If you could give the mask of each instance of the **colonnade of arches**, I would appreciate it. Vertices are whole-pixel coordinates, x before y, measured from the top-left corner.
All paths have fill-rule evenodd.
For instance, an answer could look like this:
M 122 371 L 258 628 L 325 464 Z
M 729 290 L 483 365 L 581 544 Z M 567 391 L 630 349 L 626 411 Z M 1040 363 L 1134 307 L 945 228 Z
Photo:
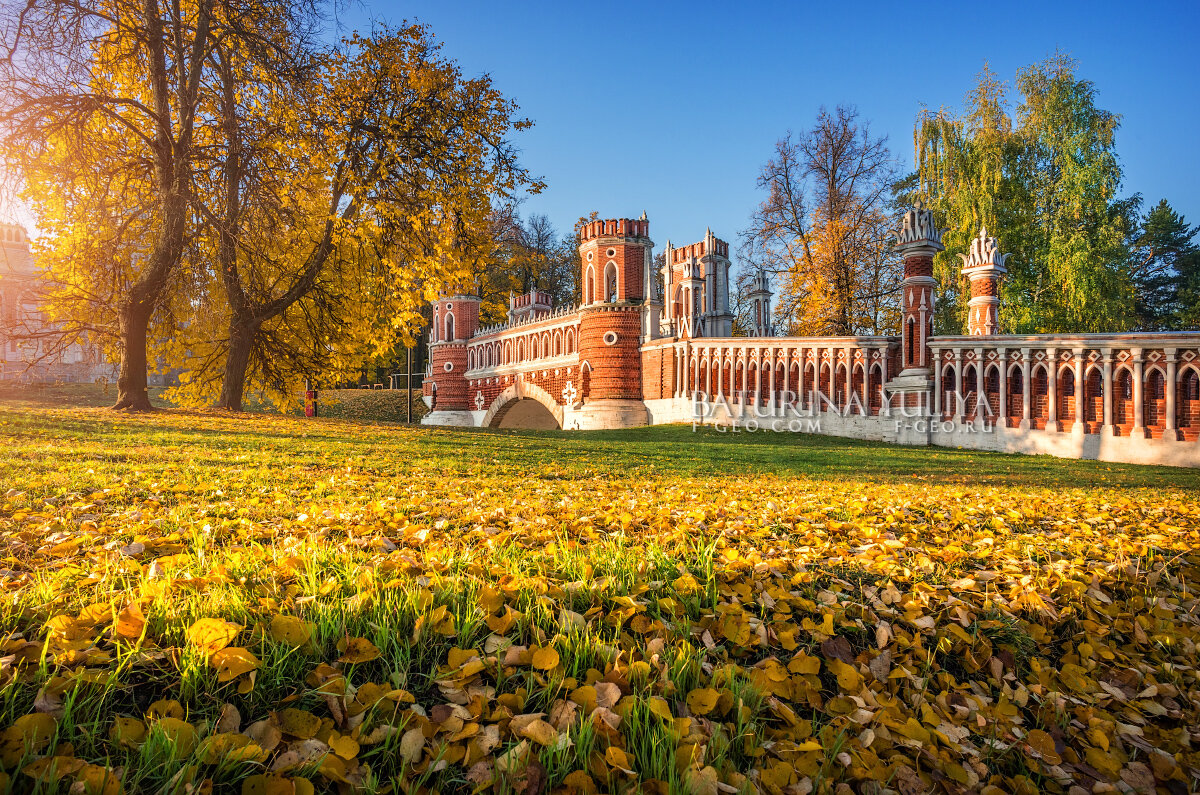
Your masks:
M 1143 362 L 1085 361 L 1082 357 L 1065 362 L 1048 359 L 1040 361 L 964 361 L 943 361 L 935 375 L 934 413 L 948 420 L 986 418 L 1005 426 L 1050 430 L 1059 432 L 1110 433 L 1114 435 L 1195 440 L 1200 433 L 1200 370 L 1195 363 L 1159 362 L 1147 365 Z
M 687 352 L 677 348 L 675 354 L 674 397 L 691 397 L 700 391 L 712 399 L 721 398 L 734 405 L 769 407 L 793 406 L 800 409 L 837 407 L 852 414 L 877 415 L 883 410 L 884 402 L 883 384 L 889 379 L 887 349 L 852 349 L 839 360 L 830 354 L 821 357 L 812 349 L 737 349 L 695 348 Z
M 519 363 L 546 358 L 577 353 L 577 326 L 535 331 L 517 336 L 470 344 L 467 353 L 467 370 Z

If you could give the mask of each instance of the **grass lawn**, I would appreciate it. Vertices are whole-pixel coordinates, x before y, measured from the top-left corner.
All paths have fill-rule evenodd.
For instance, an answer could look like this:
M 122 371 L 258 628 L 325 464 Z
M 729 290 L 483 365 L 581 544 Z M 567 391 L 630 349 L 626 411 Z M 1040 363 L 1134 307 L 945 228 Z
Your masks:
M 884 445 L 798 435 L 721 433 L 678 426 L 614 432 L 490 432 L 170 410 L 144 417 L 115 414 L 52 390 L 0 395 L 0 586 L 0 781 L 13 791 L 148 792 L 831 792 L 1191 792 L 1200 787 L 1200 687 L 1197 682 L 1200 474 L 1195 471 Z

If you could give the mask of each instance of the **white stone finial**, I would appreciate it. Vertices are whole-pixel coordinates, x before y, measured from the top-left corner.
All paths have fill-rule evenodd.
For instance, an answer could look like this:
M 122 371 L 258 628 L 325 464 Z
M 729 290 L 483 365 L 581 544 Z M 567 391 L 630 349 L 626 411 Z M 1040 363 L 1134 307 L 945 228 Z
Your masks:
M 946 230 L 937 228 L 934 222 L 932 211 L 925 209 L 922 203 L 918 200 L 913 207 L 902 215 L 900 228 L 896 233 L 895 239 L 898 247 L 902 248 L 922 246 L 939 250 L 943 249 L 941 239 Z
M 963 260 L 963 271 L 968 271 L 987 268 L 996 270 L 1001 273 L 1006 273 L 1005 262 L 1010 255 L 1000 253 L 997 238 L 989 237 L 985 226 L 981 226 L 981 230 L 978 236 L 972 240 L 967 254 L 960 253 L 959 257 Z

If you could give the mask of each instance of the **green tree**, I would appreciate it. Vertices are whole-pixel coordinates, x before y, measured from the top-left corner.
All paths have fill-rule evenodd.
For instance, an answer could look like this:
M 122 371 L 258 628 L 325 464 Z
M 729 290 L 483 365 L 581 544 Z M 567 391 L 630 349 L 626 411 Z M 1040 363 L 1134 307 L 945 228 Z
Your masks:
M 918 167 L 915 195 L 933 209 L 938 220 L 948 226 L 942 240 L 947 250 L 935 257 L 935 276 L 939 283 L 939 295 L 935 310 L 935 328 L 944 333 L 959 333 L 966 327 L 969 287 L 960 274 L 961 262 L 955 253 L 965 251 L 983 226 L 996 233 L 1022 226 L 1015 213 L 1026 203 L 1014 174 L 1019 148 L 1008 111 L 1008 88 L 985 63 L 974 88 L 967 94 L 965 113 L 957 117 L 945 109 L 920 113 L 914 137 L 915 157 Z M 1011 233 L 1000 239 L 1006 251 L 1015 251 Z
M 1158 331 L 1181 327 L 1194 327 L 1200 318 L 1200 248 L 1193 241 L 1200 227 L 1189 225 L 1181 214 L 1177 213 L 1163 198 L 1142 217 L 1131 246 L 1130 271 L 1135 284 L 1137 324 L 1140 330 Z
M 984 226 L 1011 255 L 1002 289 L 1001 322 L 1006 331 L 1020 333 L 1110 331 L 1127 329 L 1133 321 L 1133 285 L 1128 271 L 1126 246 L 1137 198 L 1119 198 L 1122 172 L 1114 147 L 1120 117 L 1097 106 L 1095 84 L 1076 76 L 1076 62 L 1061 53 L 1020 71 L 1015 82 L 1020 101 L 1012 111 L 1007 86 L 985 65 L 960 117 L 946 110 L 920 114 L 915 135 L 918 187 L 912 199 L 922 198 L 950 228 L 944 239 L 947 249 L 935 259 L 935 274 L 940 282 L 941 302 L 935 322 L 940 333 L 962 333 L 970 293 L 959 273 L 959 256 Z

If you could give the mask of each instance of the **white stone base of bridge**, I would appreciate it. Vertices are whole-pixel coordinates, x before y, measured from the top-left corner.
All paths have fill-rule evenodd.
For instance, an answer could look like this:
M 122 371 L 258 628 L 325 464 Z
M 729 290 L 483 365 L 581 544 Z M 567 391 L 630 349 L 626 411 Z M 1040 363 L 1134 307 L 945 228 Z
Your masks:
M 690 399 L 647 401 L 652 424 L 687 423 L 722 427 L 745 433 L 805 433 L 883 442 L 908 446 L 930 446 L 1127 463 L 1200 467 L 1200 445 L 1192 442 L 1002 427 L 990 422 L 956 421 L 938 421 L 920 417 L 906 417 L 897 409 L 890 415 L 867 416 L 824 411 L 797 416 L 795 412 L 773 412 L 768 408 L 744 407 L 738 404 L 718 405 L 709 416 L 698 418 Z
M 637 427 L 649 424 L 650 420 L 646 402 L 639 400 L 606 399 L 606 400 L 585 401 L 581 407 L 573 412 L 573 425 L 564 427 L 581 430 L 601 430 Z
M 465 411 L 456 411 L 438 410 L 429 413 L 421 420 L 421 424 L 426 425 L 448 426 L 453 427 L 472 427 L 478 424 L 472 416 L 473 412 Z

